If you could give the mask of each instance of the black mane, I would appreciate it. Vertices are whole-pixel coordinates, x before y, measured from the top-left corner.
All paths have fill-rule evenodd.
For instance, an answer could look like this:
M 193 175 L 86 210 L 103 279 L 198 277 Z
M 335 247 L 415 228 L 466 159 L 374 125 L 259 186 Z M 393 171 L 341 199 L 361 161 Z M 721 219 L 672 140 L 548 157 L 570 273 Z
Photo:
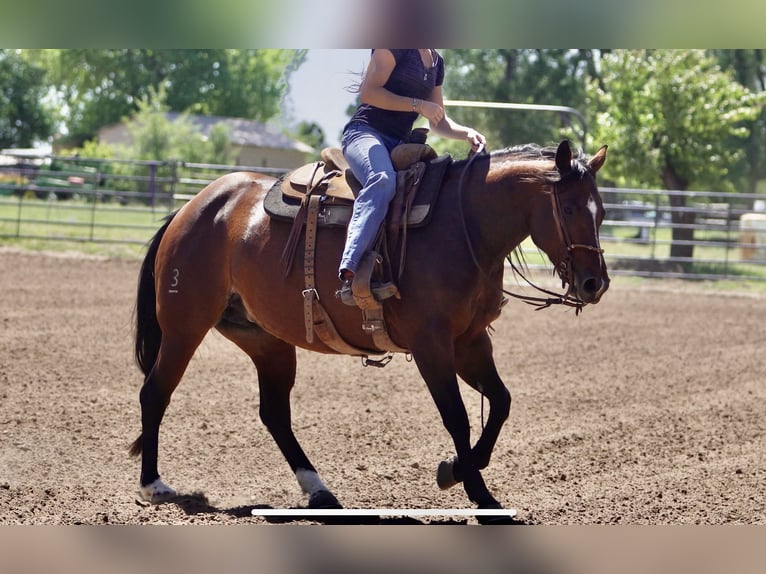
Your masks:
M 491 157 L 499 159 L 507 159 L 511 161 L 533 161 L 546 160 L 551 161 L 555 160 L 557 150 L 557 146 L 549 147 L 545 147 L 532 143 L 513 146 L 491 152 Z M 573 172 L 582 177 L 588 173 L 587 163 L 589 159 L 582 148 L 572 148 L 572 162 Z
M 489 153 L 490 162 L 523 162 L 554 161 L 557 153 L 557 146 L 543 146 L 533 143 L 511 146 L 502 149 L 494 150 Z M 581 148 L 572 149 L 572 165 L 573 169 L 572 176 L 583 178 L 588 172 L 587 162 L 588 158 Z M 541 172 L 549 182 L 557 181 L 560 177 L 555 169 Z M 463 170 L 469 160 L 467 158 L 453 162 L 453 169 Z
M 491 152 L 491 156 L 510 156 L 515 160 L 537 160 L 541 159 L 552 160 L 556 158 L 557 146 L 549 147 L 545 147 L 532 143 L 514 146 Z M 573 157 L 573 161 L 580 163 L 587 162 L 587 157 L 582 148 L 572 148 Z

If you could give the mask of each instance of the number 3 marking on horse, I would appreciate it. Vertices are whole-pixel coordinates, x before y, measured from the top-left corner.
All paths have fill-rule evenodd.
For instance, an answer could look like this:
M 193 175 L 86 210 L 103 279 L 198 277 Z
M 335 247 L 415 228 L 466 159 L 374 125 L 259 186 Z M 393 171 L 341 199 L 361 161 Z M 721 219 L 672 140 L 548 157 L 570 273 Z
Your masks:
M 174 294 L 178 293 L 177 289 L 179 282 L 179 278 L 180 272 L 178 268 L 173 268 L 172 273 L 171 289 L 169 289 L 167 293 Z

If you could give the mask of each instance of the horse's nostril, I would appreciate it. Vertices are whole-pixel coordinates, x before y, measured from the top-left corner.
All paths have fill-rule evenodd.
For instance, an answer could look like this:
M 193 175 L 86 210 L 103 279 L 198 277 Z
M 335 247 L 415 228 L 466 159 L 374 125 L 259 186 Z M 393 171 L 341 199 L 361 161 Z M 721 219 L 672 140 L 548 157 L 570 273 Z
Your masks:
M 601 281 L 595 278 L 589 278 L 583 282 L 582 286 L 582 290 L 586 293 L 593 294 L 597 293 L 601 285 Z

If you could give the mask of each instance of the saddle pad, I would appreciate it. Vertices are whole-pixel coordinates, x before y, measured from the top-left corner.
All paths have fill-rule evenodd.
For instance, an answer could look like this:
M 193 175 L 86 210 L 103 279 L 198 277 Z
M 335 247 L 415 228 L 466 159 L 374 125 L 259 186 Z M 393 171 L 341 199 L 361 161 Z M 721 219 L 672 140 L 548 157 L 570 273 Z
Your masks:
M 414 227 L 423 226 L 428 222 L 432 207 L 437 201 L 442 182 L 447 169 L 452 162 L 452 157 L 448 153 L 426 164 L 426 170 L 413 202 L 407 222 L 407 226 Z M 301 203 L 300 199 L 282 194 L 285 185 L 283 180 L 291 174 L 287 174 L 275 182 L 267 193 L 264 202 L 264 208 L 268 214 L 276 219 L 288 221 L 294 220 L 299 210 Z M 320 226 L 331 226 L 346 227 L 351 217 L 353 206 L 351 202 L 342 202 L 330 196 L 322 199 L 318 220 Z

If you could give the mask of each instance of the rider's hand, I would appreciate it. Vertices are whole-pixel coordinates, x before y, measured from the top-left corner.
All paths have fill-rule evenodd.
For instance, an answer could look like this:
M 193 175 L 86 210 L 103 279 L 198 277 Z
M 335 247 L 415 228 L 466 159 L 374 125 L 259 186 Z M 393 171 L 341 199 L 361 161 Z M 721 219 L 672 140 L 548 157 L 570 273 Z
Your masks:
M 445 116 L 443 107 L 433 102 L 426 100 L 420 100 L 420 102 L 417 111 L 422 115 L 433 125 L 438 125 L 443 120 Z
M 477 151 L 486 144 L 486 138 L 482 134 L 475 130 L 471 128 L 469 128 L 466 135 L 466 139 L 468 140 L 471 145 L 471 151 Z

